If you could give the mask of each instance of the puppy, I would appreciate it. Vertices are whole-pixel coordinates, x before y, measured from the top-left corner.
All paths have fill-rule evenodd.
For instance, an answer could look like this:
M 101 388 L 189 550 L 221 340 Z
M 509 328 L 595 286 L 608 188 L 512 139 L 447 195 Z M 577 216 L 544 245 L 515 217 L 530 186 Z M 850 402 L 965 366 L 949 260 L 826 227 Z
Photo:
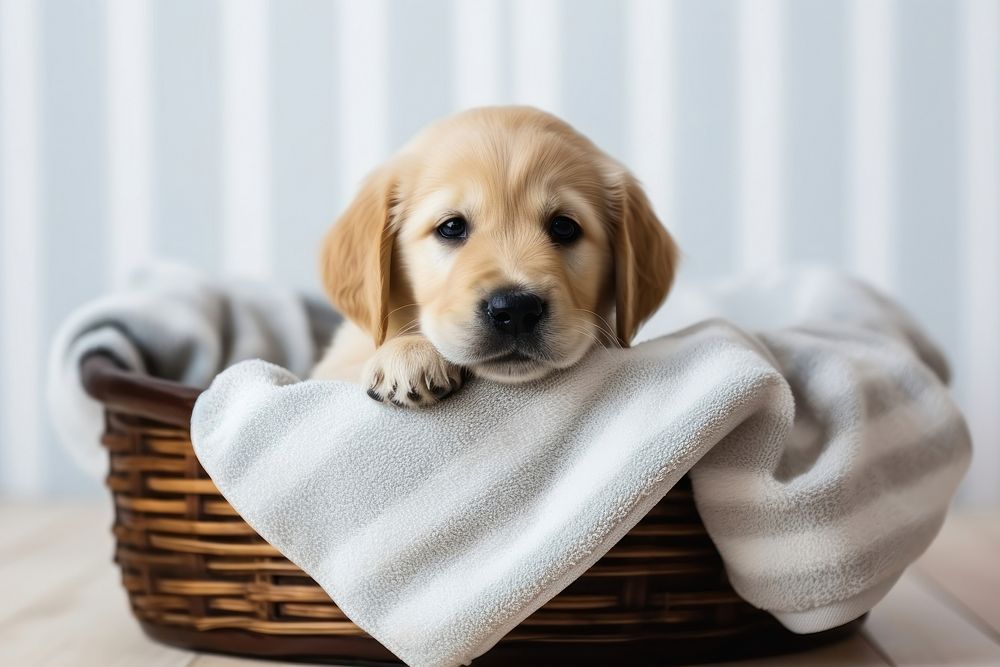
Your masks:
M 679 252 L 633 175 L 562 120 L 529 107 L 492 107 L 469 110 L 431 125 L 367 179 L 354 201 L 326 236 L 321 253 L 322 281 L 334 305 L 348 318 L 313 373 L 314 378 L 337 378 L 362 383 L 373 399 L 407 407 L 430 406 L 459 388 L 467 374 L 505 383 L 527 382 L 576 363 L 592 346 L 627 346 L 642 322 L 658 308 L 671 286 Z

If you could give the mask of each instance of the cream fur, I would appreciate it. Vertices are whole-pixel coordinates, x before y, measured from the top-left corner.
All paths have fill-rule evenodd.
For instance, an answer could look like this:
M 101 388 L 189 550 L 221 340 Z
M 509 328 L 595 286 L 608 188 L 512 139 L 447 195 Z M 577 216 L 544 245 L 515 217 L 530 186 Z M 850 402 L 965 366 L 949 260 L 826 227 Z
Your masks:
M 498 382 L 525 382 L 576 363 L 593 345 L 627 345 L 642 322 L 660 305 L 670 286 L 676 263 L 676 248 L 632 175 L 560 119 L 528 107 L 491 107 L 468 111 L 432 124 L 368 179 L 352 204 L 327 236 L 322 253 L 323 280 L 334 304 L 353 322 L 338 334 L 312 376 L 360 381 L 371 395 L 405 406 L 430 405 L 461 385 L 463 370 Z M 530 290 L 547 300 L 545 353 L 529 363 L 489 361 L 482 350 L 481 304 L 492 291 L 511 285 Z M 553 242 L 545 230 L 556 214 L 571 217 L 582 229 L 581 239 L 566 247 Z M 461 244 L 442 242 L 435 229 L 451 216 L 461 216 L 469 226 L 469 237 Z

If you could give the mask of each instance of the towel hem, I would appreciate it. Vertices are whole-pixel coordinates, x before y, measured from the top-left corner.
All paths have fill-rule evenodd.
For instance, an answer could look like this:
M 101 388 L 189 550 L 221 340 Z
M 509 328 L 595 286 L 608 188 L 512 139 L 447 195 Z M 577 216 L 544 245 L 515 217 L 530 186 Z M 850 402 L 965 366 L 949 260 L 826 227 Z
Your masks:
M 771 611 L 772 615 L 789 630 L 798 634 L 808 634 L 820 632 L 834 628 L 854 620 L 871 610 L 889 591 L 899 578 L 898 574 L 875 586 L 846 599 L 822 606 L 800 611 Z

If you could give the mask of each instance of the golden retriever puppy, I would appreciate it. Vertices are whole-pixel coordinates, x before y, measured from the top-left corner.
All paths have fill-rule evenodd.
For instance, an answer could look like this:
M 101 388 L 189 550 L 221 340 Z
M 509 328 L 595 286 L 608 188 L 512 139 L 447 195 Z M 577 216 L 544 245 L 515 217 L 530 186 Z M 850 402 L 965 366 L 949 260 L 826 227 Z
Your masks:
M 563 121 L 528 106 L 472 109 L 432 124 L 367 179 L 358 195 L 325 238 L 321 253 L 322 281 L 333 303 L 348 318 L 313 373 L 314 378 L 338 378 L 362 383 L 373 399 L 407 407 L 431 405 L 459 388 L 466 373 L 503 383 L 526 382 L 574 364 L 594 345 L 627 346 L 641 324 L 661 304 L 671 285 L 679 253 L 633 175 Z

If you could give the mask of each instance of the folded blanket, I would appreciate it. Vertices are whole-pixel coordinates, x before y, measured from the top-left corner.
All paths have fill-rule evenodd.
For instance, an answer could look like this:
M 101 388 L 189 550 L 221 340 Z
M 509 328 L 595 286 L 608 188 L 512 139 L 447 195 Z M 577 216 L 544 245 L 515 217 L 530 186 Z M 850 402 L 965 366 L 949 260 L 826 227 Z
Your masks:
M 185 267 L 160 262 L 136 272 L 125 290 L 102 298 L 78 308 L 61 326 L 53 340 L 48 364 L 47 402 L 57 436 L 75 461 L 92 474 L 103 477 L 107 467 L 107 455 L 99 445 L 104 423 L 102 406 L 84 392 L 80 378 L 80 360 L 95 351 L 109 351 L 126 369 L 205 388 L 220 371 L 242 360 L 263 358 L 305 375 L 317 359 L 317 351 L 327 344 L 340 318 L 328 307 L 286 290 L 249 281 L 219 281 Z
M 355 386 L 337 382 L 301 381 L 290 371 L 262 361 L 243 362 L 219 375 L 194 408 L 192 435 L 197 455 L 224 495 L 260 534 L 319 582 L 350 618 L 410 665 L 433 667 L 464 663 L 479 655 L 606 553 L 688 470 L 692 476 L 696 502 L 738 593 L 798 632 L 820 631 L 856 618 L 874 605 L 935 536 L 970 456 L 968 431 L 944 384 L 948 372 L 939 352 L 895 305 L 858 283 L 820 271 L 741 281 L 712 292 L 680 293 L 642 334 L 649 340 L 629 350 L 595 350 L 574 368 L 526 386 L 508 387 L 477 380 L 432 410 L 407 411 L 372 402 Z M 702 315 L 724 315 L 758 333 L 716 318 L 660 335 Z

